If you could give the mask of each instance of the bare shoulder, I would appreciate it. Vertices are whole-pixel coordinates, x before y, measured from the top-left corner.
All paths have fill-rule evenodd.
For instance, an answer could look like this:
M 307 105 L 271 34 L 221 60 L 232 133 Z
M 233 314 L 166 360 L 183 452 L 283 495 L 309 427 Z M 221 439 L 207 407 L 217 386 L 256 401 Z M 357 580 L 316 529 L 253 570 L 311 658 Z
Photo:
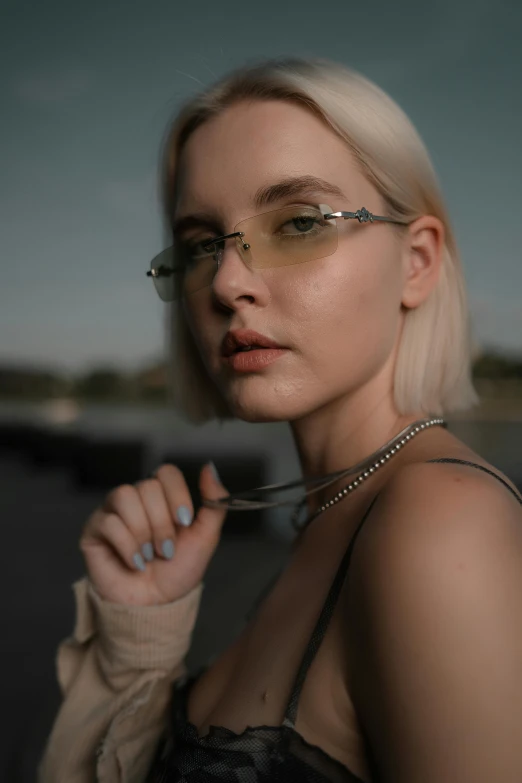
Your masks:
M 486 547 L 497 537 L 522 547 L 522 498 L 515 485 L 500 471 L 486 462 L 470 456 L 469 460 L 490 470 L 505 481 L 505 485 L 485 471 L 459 463 L 435 463 L 423 461 L 406 464 L 393 475 L 380 492 L 362 529 L 354 551 L 351 566 L 351 590 L 392 569 L 407 569 L 409 563 L 417 561 L 422 552 L 444 557 L 445 549 L 457 547 L 459 539 L 468 548 L 473 541 Z
M 442 539 L 460 534 L 482 535 L 511 530 L 513 534 L 522 535 L 522 497 L 515 486 L 503 473 L 483 460 L 479 463 L 502 479 L 504 484 L 485 470 L 481 470 L 461 463 L 442 463 L 418 462 L 405 465 L 396 472 L 381 491 L 372 511 L 373 522 L 368 526 L 368 539 L 375 543 L 381 538 L 388 547 L 394 539 L 402 547 L 408 539 L 419 540 L 419 536 L 434 535 Z
M 401 467 L 390 479 L 380 492 L 367 518 L 355 547 L 350 567 L 349 598 L 349 622 L 354 638 L 364 639 L 373 623 L 387 622 L 387 617 L 398 610 L 393 601 L 402 601 L 405 596 L 414 596 L 418 611 L 429 612 L 430 601 L 439 593 L 442 578 L 447 596 L 459 589 L 458 573 L 470 569 L 481 579 L 487 572 L 491 580 L 509 564 L 509 569 L 520 586 L 522 597 L 522 505 L 504 485 L 486 472 L 459 464 L 416 462 Z M 407 614 L 402 611 L 400 622 L 407 622 Z M 490 468 L 504 479 L 500 471 Z
M 361 580 L 360 587 L 368 586 L 372 579 L 384 574 L 390 579 L 396 579 L 401 571 L 409 575 L 416 564 L 428 568 L 427 559 L 434 565 L 438 560 L 445 561 L 451 555 L 458 558 L 461 548 L 469 555 L 474 547 L 488 551 L 497 541 L 520 550 L 522 558 L 522 505 L 515 495 L 517 489 L 511 485 L 513 492 L 485 471 L 459 464 L 418 462 L 406 465 L 397 471 L 381 491 L 365 524 L 353 564 L 354 580 Z
M 395 474 L 389 483 L 390 490 L 401 486 L 415 492 L 414 485 L 419 482 L 419 491 L 425 490 L 427 484 L 432 482 L 436 491 L 445 488 L 446 493 L 461 486 L 464 495 L 469 488 L 489 487 L 501 496 L 511 496 L 515 502 L 522 500 L 522 495 L 512 480 L 496 467 L 474 453 L 465 451 L 458 454 L 458 458 L 453 462 L 424 461 L 407 464 Z
M 363 725 L 383 780 L 388 780 L 385 770 L 394 770 L 402 781 L 463 779 L 462 770 L 474 770 L 469 778 L 478 781 L 494 779 L 493 770 L 520 770 L 522 730 L 511 728 L 522 726 L 522 687 L 519 683 L 522 643 L 522 504 L 498 481 L 482 471 L 453 464 L 414 463 L 399 469 L 379 494 L 356 545 L 349 575 L 354 611 L 350 613 L 352 649 L 351 677 L 354 706 Z

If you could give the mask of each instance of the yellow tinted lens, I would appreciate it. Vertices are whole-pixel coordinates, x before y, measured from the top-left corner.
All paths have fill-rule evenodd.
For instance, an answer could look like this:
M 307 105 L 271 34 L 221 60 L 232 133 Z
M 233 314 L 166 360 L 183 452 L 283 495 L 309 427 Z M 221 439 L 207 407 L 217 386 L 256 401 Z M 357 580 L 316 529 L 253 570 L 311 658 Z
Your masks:
M 272 211 L 244 220 L 235 227 L 236 231 L 244 232 L 243 240 L 250 245 L 250 255 L 252 266 L 257 268 L 283 266 L 301 263 L 325 257 L 334 253 L 337 248 L 337 229 L 335 220 L 325 220 L 321 211 L 317 208 L 305 206 L 294 206 Z

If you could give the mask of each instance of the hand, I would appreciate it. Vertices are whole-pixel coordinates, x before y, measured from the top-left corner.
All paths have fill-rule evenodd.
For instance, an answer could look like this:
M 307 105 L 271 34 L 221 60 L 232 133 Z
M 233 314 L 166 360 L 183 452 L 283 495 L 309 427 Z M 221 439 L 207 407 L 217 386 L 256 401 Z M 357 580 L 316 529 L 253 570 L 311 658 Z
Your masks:
M 179 506 L 185 506 L 193 517 L 194 510 L 191 497 L 182 472 L 174 465 L 164 464 L 156 471 L 155 478 L 140 481 L 135 485 L 121 485 L 110 493 L 101 507 L 90 516 L 83 530 L 79 544 L 85 559 L 89 579 L 99 596 L 108 602 L 132 605 L 159 605 L 174 601 L 190 592 L 201 580 L 220 540 L 222 526 L 228 511 L 201 506 L 190 526 L 184 526 L 176 515 Z M 202 498 L 215 499 L 229 495 L 220 482 L 216 480 L 209 465 L 204 465 L 200 473 L 199 487 Z M 142 545 L 152 544 L 154 558 L 149 563 L 145 559 Z M 142 571 L 137 566 L 140 556 L 145 567 Z M 165 541 L 173 542 L 163 549 Z M 169 547 L 174 555 L 169 559 Z

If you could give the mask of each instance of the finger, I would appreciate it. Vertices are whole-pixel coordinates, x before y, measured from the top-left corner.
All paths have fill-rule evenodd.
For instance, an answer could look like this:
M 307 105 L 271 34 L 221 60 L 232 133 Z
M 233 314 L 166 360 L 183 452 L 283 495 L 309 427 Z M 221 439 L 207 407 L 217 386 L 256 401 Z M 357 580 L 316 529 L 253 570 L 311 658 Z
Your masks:
M 140 495 L 136 487 L 129 485 L 121 485 L 110 493 L 103 508 L 108 513 L 116 514 L 129 528 L 138 543 L 138 549 L 151 540 L 152 531 L 151 526 Z
M 149 550 L 142 547 L 146 559 L 153 560 L 153 550 L 160 557 L 172 558 L 176 544 L 176 535 L 175 526 L 162 485 L 158 479 L 149 479 L 140 482 L 136 485 L 148 518 L 151 530 L 150 555 L 148 558 Z
M 80 550 L 86 551 L 102 544 L 109 544 L 114 553 L 120 558 L 121 562 L 133 571 L 139 570 L 144 571 L 146 566 L 139 551 L 139 545 L 132 532 L 119 516 L 113 513 L 108 513 L 101 510 L 93 515 L 90 523 L 80 541 Z
M 169 464 L 163 464 L 156 470 L 155 475 L 161 487 L 173 522 L 187 526 L 191 525 L 194 515 L 194 509 L 192 499 L 186 481 L 182 472 L 177 466 Z
M 213 463 L 209 462 L 202 467 L 199 479 L 199 487 L 202 499 L 206 498 L 210 500 L 215 500 L 230 496 L 228 490 L 224 487 Z M 227 514 L 227 508 L 220 509 L 207 507 L 202 505 L 198 511 L 197 518 L 194 524 L 198 526 L 214 539 L 219 538 L 223 524 Z

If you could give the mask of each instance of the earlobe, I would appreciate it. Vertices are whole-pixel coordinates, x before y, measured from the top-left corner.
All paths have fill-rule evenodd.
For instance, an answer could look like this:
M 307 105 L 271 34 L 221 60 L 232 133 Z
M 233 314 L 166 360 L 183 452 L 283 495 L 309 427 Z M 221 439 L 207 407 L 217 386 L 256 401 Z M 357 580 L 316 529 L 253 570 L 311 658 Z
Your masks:
M 407 243 L 405 247 L 405 264 L 406 270 L 401 303 L 408 308 L 416 308 L 425 300 L 436 285 L 438 280 L 443 257 L 445 236 L 444 225 L 439 219 L 433 216 L 423 216 L 410 225 Z

